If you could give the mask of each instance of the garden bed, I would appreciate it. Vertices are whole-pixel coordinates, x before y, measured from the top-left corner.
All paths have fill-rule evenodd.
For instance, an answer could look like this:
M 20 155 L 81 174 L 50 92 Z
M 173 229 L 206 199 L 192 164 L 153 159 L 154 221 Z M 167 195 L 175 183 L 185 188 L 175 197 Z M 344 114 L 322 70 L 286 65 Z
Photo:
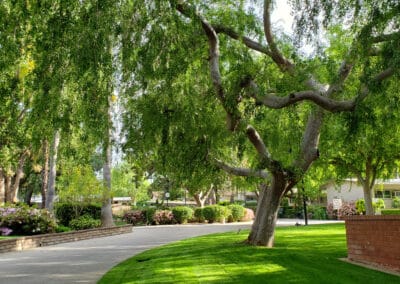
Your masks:
M 119 226 L 103 228 L 88 229 L 86 230 L 57 233 L 21 237 L 3 240 L 0 240 L 0 253 L 15 251 L 20 251 L 29 249 L 37 247 L 53 245 L 61 243 L 71 242 L 94 238 L 110 236 L 115 235 L 132 232 L 132 225 L 125 225 L 123 226 Z

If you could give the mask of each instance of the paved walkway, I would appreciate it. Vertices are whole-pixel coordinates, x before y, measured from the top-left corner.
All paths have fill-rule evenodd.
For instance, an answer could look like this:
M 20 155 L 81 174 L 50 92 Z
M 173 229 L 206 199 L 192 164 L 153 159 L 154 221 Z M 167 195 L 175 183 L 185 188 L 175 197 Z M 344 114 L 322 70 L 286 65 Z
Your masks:
M 72 283 L 95 283 L 105 273 L 114 266 L 124 260 L 145 250 L 171 242 L 191 237 L 220 232 L 234 231 L 250 228 L 251 223 L 236 223 L 232 224 L 206 224 L 198 225 L 135 227 L 132 233 L 56 245 L 19 252 L 4 253 L 0 255 L 0 284 L 22 284 L 27 283 L 31 284 Z M 302 223 L 302 220 L 279 220 L 277 225 L 293 225 L 297 222 Z M 326 223 L 326 221 L 316 221 L 312 220 L 309 224 Z

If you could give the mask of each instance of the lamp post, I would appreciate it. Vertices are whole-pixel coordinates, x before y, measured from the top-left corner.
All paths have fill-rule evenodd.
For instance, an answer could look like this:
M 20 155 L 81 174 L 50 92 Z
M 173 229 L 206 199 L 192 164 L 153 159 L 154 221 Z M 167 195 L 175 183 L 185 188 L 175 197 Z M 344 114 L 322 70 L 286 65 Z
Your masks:
M 165 194 L 165 197 L 167 201 L 167 208 L 168 206 L 168 202 L 170 195 L 171 194 L 167 191 Z

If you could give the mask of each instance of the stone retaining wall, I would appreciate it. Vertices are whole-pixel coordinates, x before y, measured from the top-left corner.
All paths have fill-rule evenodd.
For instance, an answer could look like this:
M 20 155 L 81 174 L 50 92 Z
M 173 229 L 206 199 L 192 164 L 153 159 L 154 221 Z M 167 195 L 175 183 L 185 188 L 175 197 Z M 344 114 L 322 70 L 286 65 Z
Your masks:
M 0 253 L 25 250 L 37 247 L 53 245 L 61 243 L 78 241 L 88 239 L 100 237 L 104 237 L 109 236 L 132 232 L 132 225 L 126 225 L 113 227 L 91 229 L 78 231 L 49 234 L 22 237 L 4 240 L 0 240 Z
M 384 266 L 390 269 L 400 272 L 400 215 L 387 215 L 385 216 L 350 216 L 345 218 L 348 253 L 348 259 L 354 261 L 368 264 Z

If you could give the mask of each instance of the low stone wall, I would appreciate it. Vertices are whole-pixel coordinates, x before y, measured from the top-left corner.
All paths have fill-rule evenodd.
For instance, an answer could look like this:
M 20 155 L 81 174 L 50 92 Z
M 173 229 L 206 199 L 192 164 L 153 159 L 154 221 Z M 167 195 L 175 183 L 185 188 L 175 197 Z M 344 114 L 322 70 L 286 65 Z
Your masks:
M 77 231 L 59 233 L 30 236 L 16 238 L 4 240 L 0 240 L 0 253 L 15 251 L 20 251 L 42 246 L 46 246 L 53 245 L 61 243 L 78 241 L 87 239 L 110 236 L 115 235 L 132 232 L 132 225 L 125 225 L 123 226 L 110 227 L 104 228 L 100 228 Z
M 395 271 L 400 272 L 400 215 L 388 215 L 386 216 L 350 216 L 345 218 L 347 244 L 348 252 L 348 260 L 375 265 L 384 266 Z

